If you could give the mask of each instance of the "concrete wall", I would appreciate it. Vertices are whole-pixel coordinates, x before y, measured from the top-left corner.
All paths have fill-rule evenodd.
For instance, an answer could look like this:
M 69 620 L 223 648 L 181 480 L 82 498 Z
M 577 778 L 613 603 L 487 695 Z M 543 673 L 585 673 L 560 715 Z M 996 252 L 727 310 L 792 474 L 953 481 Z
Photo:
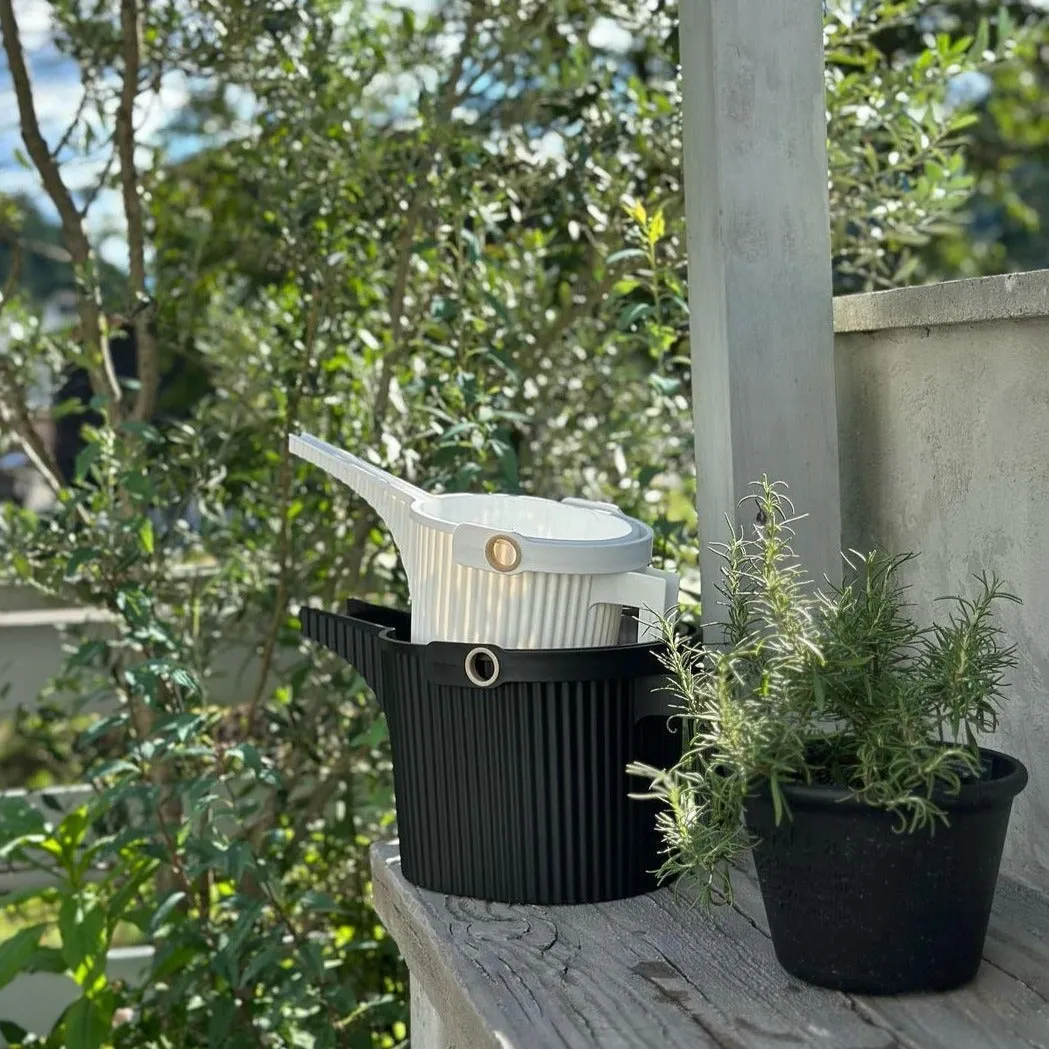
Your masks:
M 1002 621 L 1019 648 L 1021 664 L 997 744 L 1026 762 L 1032 779 L 1015 808 L 1005 864 L 1014 875 L 1049 891 L 1049 271 L 842 298 L 835 303 L 836 353 L 843 546 L 920 552 L 912 577 L 922 604 L 938 596 L 973 590 L 972 574 L 983 569 L 1000 574 L 1025 604 L 1002 607 Z

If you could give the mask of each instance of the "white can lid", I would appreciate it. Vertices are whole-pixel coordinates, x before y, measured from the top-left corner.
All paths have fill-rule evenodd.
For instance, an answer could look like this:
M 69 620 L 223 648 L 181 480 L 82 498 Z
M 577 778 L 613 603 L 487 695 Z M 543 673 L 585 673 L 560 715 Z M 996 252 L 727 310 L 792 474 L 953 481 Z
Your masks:
M 453 557 L 465 566 L 508 574 L 524 571 L 561 574 L 609 574 L 626 572 L 647 567 L 651 558 L 653 532 L 646 524 L 627 516 L 611 504 L 572 499 L 557 501 L 528 496 L 465 493 L 423 497 L 412 502 L 410 516 L 421 526 L 453 534 Z

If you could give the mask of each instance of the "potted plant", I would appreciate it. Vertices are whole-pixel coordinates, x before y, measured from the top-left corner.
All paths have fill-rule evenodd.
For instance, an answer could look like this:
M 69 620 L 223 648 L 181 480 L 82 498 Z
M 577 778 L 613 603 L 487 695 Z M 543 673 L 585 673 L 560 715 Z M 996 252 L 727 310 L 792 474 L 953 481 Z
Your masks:
M 995 605 L 1012 598 L 995 579 L 981 574 L 976 598 L 953 598 L 950 612 L 938 623 L 922 628 L 913 619 L 902 574 L 912 556 L 852 555 L 842 586 L 813 586 L 791 548 L 795 515 L 782 486 L 765 480 L 756 485 L 757 523 L 751 538 L 740 532 L 718 549 L 724 561 L 720 588 L 727 616 L 718 641 L 700 652 L 667 631 L 671 676 L 686 730 L 683 758 L 668 770 L 633 765 L 631 771 L 650 779 L 649 796 L 666 803 L 659 819 L 667 856 L 661 875 L 702 874 L 703 902 L 731 900 L 730 868 L 752 848 L 776 956 L 787 971 L 814 984 L 855 992 L 880 993 L 946 989 L 972 979 L 979 965 L 1013 799 L 1025 786 L 1028 772 L 1018 760 L 978 746 L 978 735 L 995 730 L 1007 674 L 1016 659 L 994 617 Z

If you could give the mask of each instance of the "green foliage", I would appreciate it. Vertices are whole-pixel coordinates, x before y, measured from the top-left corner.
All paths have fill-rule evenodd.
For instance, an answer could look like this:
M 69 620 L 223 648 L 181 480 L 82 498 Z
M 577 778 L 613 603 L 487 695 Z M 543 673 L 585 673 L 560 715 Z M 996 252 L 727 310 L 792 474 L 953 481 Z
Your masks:
M 745 800 L 754 790 L 769 789 L 778 822 L 791 818 L 783 784 L 825 784 L 847 789 L 865 803 L 897 814 L 901 831 L 929 830 L 947 815 L 937 799 L 982 772 L 976 735 L 995 730 L 1006 673 L 1016 661 L 992 615 L 996 602 L 1013 599 L 996 580 L 982 575 L 976 599 L 956 598 L 947 620 L 920 628 L 907 605 L 903 579 L 910 555 L 854 554 L 841 587 L 816 590 L 791 548 L 795 513 L 781 486 L 765 481 L 756 486 L 757 519 L 753 537 L 737 532 L 719 551 L 725 559 L 720 590 L 726 612 L 722 644 L 707 644 L 701 653 L 668 630 L 669 664 L 689 741 L 680 765 L 665 771 L 637 765 L 632 771 L 651 780 L 650 795 L 666 804 L 658 819 L 669 852 L 662 874 L 701 873 L 704 902 L 731 896 L 729 867 L 751 843 L 742 818 Z
M 392 1046 L 405 1039 L 404 971 L 368 904 L 367 844 L 394 829 L 389 753 L 373 699 L 354 670 L 300 642 L 294 610 L 307 598 L 332 607 L 351 595 L 404 601 L 405 583 L 383 526 L 357 498 L 287 456 L 287 434 L 305 428 L 432 490 L 514 491 L 608 499 L 654 524 L 659 560 L 688 574 L 695 565 L 690 375 L 675 11 L 671 7 L 574 0 L 496 6 L 454 2 L 428 14 L 357 0 L 209 5 L 161 0 L 141 7 L 141 83 L 183 74 L 195 94 L 178 123 L 202 147 L 186 157 L 183 138 L 137 144 L 148 287 L 111 289 L 95 259 L 76 270 L 81 307 L 99 297 L 131 314 L 153 297 L 159 361 L 197 361 L 206 381 L 176 396 L 187 416 L 145 422 L 106 392 L 98 361 L 72 336 L 41 331 L 31 284 L 4 287 L 0 331 L 11 339 L 0 370 L 5 426 L 32 448 L 21 409 L 39 374 L 82 364 L 94 371 L 102 420 L 87 432 L 76 483 L 59 491 L 49 514 L 5 508 L 0 518 L 0 580 L 106 613 L 112 632 L 73 631 L 55 691 L 78 693 L 107 716 L 62 725 L 32 714 L 34 760 L 51 777 L 89 776 L 97 794 L 79 816 L 0 811 L 0 840 L 27 862 L 60 867 L 60 884 L 27 905 L 33 925 L 7 939 L 7 959 L 79 973 L 83 994 L 46 1043 L 129 1047 Z M 867 2 L 829 10 L 832 238 L 839 288 L 873 287 L 926 276 L 930 241 L 959 226 L 971 188 L 961 148 L 967 117 L 941 106 L 951 77 L 972 66 L 1004 68 L 1026 49 L 1034 25 L 996 22 L 971 41 L 949 26 L 935 41 L 897 39 L 930 5 Z M 110 153 L 128 44 L 113 7 L 54 0 L 58 44 L 80 66 L 86 102 L 60 160 Z M 99 966 L 105 947 L 130 926 L 159 949 L 141 988 L 117 986 Z M 601 18 L 632 33 L 625 52 L 589 42 Z M 4 199 L 0 233 L 13 245 L 32 232 Z M 242 699 L 231 711 L 216 707 L 219 677 L 236 675 Z M 116 160 L 76 204 L 112 185 Z M 957 714 L 945 692 L 938 700 L 947 723 Z
M 290 20 L 267 21 L 272 4 L 243 5 L 215 39 L 207 11 L 186 35 L 154 4 L 142 38 L 150 63 L 207 69 L 256 100 L 249 126 L 219 129 L 214 147 L 191 159 L 142 171 L 152 252 L 158 352 L 201 360 L 210 387 L 183 419 L 142 423 L 100 394 L 103 414 L 78 462 L 78 477 L 46 515 L 6 507 L 0 519 L 2 580 L 107 613 L 108 631 L 70 631 L 68 657 L 55 685 L 109 711 L 85 728 L 71 755 L 67 733 L 47 751 L 49 769 L 72 755 L 96 789 L 86 829 L 46 899 L 21 901 L 41 929 L 49 965 L 82 972 L 91 989 L 45 1038 L 46 1045 L 391 1047 L 406 1038 L 404 967 L 369 906 L 368 843 L 394 831 L 389 751 L 374 702 L 354 669 L 302 643 L 294 610 L 308 597 L 332 606 L 350 595 L 405 599 L 401 570 L 380 524 L 355 497 L 287 456 L 287 433 L 307 428 L 427 487 L 610 497 L 658 525 L 661 557 L 675 564 L 693 521 L 686 357 L 677 334 L 686 316 L 679 246 L 667 227 L 680 209 L 675 164 L 644 165 L 627 147 L 644 145 L 654 113 L 666 121 L 671 70 L 652 76 L 636 120 L 614 125 L 600 91 L 621 76 L 611 61 L 593 71 L 586 4 L 487 14 L 467 5 L 428 20 L 352 5 L 307 4 Z M 37 364 L 91 363 L 73 338 L 40 334 L 24 297 L 5 302 L 2 321 L 14 337 L 1 395 L 13 407 Z M 96 96 L 111 96 L 121 71 L 112 24 L 63 4 L 56 14 Z M 141 987 L 117 986 L 97 965 L 118 930 L 130 926 L 158 949 Z M 61 821 L 10 833 L 25 861 L 49 865 Z M 431 68 L 409 115 L 389 95 L 388 74 Z M 562 156 L 537 156 L 535 124 L 566 131 Z M 220 674 L 237 674 L 243 702 L 229 712 L 215 708 Z M 477 84 L 517 82 L 524 70 L 527 92 L 496 98 Z M 84 876 L 97 867 L 112 875 L 103 885 Z
M 32 201 L 23 195 L 12 198 L 0 195 L 0 288 L 9 280 L 18 258 L 18 286 L 23 294 L 35 303 L 43 304 L 57 292 L 72 292 L 75 284 L 73 269 L 62 246 L 60 226 L 48 221 Z M 123 274 L 114 266 L 102 262 L 100 276 L 104 298 L 118 300 L 124 284 Z
M 1021 65 L 1016 52 L 1040 31 L 1040 24 L 1021 29 L 1007 17 L 974 10 L 971 18 L 941 21 L 933 5 L 893 0 L 837 0 L 829 5 L 825 33 L 832 246 L 837 290 L 863 291 L 915 282 L 930 277 L 930 247 L 937 239 L 961 237 L 975 183 L 963 148 L 967 135 L 980 120 L 972 104 L 950 104 L 950 82 L 966 73 L 1004 71 Z M 925 24 L 940 26 L 939 31 L 921 31 Z

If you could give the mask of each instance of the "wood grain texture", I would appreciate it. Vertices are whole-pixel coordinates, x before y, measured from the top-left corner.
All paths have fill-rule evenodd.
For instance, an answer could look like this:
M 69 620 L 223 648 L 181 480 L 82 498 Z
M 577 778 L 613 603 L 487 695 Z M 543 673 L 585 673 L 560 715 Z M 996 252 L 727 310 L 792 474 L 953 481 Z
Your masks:
M 784 973 L 775 962 L 757 886 L 748 870 L 737 875 L 737 905 L 704 916 L 684 895 L 667 890 L 634 899 L 598 905 L 551 908 L 500 905 L 430 893 L 410 885 L 401 877 L 396 844 L 381 844 L 373 849 L 375 903 L 380 916 L 401 948 L 412 974 L 413 992 L 437 1012 L 438 1049 L 802 1049 L 1039 1049 L 1049 1044 L 1049 903 L 1032 891 L 1007 881 L 1001 884 L 987 947 L 987 959 L 973 985 L 949 994 L 881 998 L 849 996 L 808 987 Z

